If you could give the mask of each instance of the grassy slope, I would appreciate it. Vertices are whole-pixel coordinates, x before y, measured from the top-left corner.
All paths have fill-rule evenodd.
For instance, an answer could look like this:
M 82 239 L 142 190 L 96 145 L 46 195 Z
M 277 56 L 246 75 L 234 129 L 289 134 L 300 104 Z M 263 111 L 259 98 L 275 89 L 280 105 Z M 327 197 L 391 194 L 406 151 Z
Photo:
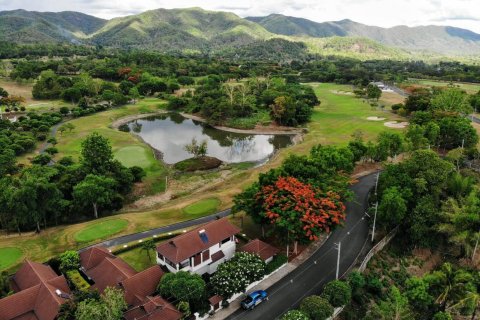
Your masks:
M 3 270 L 8 268 L 18 263 L 23 254 L 21 250 L 19 248 L 13 247 L 7 247 L 3 248 L 0 248 L 0 270 Z
M 76 128 L 71 132 L 65 132 L 63 135 L 57 134 L 58 143 L 56 146 L 59 151 L 55 158 L 59 159 L 64 156 L 71 156 L 77 160 L 80 154 L 81 142 L 87 135 L 94 131 L 98 132 L 110 140 L 115 157 L 126 166 L 139 165 L 145 169 L 147 176 L 144 181 L 147 187 L 147 193 L 154 193 L 164 189 L 164 177 L 166 173 L 166 169 L 159 161 L 155 160 L 154 156 L 149 147 L 142 143 L 132 134 L 112 129 L 108 126 L 116 119 L 134 114 L 154 112 L 163 107 L 163 103 L 156 98 L 142 100 L 135 105 L 129 105 L 99 113 L 86 117 L 78 118 L 70 121 Z
M 221 203 L 219 199 L 215 198 L 207 198 L 209 199 L 205 199 L 201 200 L 183 208 L 183 212 L 189 215 L 204 215 L 211 214 L 216 212 L 220 204 Z
M 204 199 L 215 198 L 219 199 L 221 203 L 219 210 L 232 206 L 232 197 L 254 181 L 260 172 L 265 172 L 271 168 L 279 166 L 282 160 L 289 154 L 307 154 L 312 146 L 318 143 L 329 144 L 345 144 L 356 129 L 362 129 L 367 138 L 372 138 L 381 131 L 388 130 L 382 123 L 366 121 L 367 116 L 381 116 L 395 119 L 394 115 L 384 112 L 372 110 L 370 106 L 350 95 L 338 95 L 331 91 L 351 90 L 350 86 L 345 86 L 330 84 L 315 84 L 314 88 L 322 102 L 321 106 L 316 108 L 311 122 L 308 126 L 309 132 L 304 138 L 304 142 L 280 151 L 275 157 L 264 166 L 247 171 L 241 171 L 221 184 L 216 185 L 201 193 L 200 197 L 196 194 L 173 200 L 163 207 L 143 212 L 120 213 L 115 218 L 129 220 L 127 228 L 114 236 L 137 232 L 197 217 L 183 213 L 182 209 L 189 205 Z M 93 222 L 86 222 L 73 225 L 52 227 L 38 235 L 32 233 L 21 237 L 0 238 L 0 247 L 21 247 L 27 258 L 39 261 L 43 261 L 68 249 L 73 249 L 81 247 L 75 240 L 75 234 L 89 226 Z M 89 127 L 113 131 L 107 128 L 107 124 L 114 118 L 135 113 L 134 109 L 140 106 L 131 106 L 109 111 L 74 121 L 84 121 L 84 136 L 89 132 Z M 69 144 L 75 145 L 73 137 L 69 137 L 71 144 L 64 142 L 63 153 L 74 150 Z M 130 145 L 138 145 L 138 141 L 126 134 L 130 138 L 122 147 Z M 77 125 L 77 138 L 81 133 Z M 102 119 L 95 120 L 100 114 Z M 104 218 L 100 221 L 112 218 Z
M 445 87 L 449 86 L 450 82 L 431 80 L 420 79 L 416 79 L 411 81 L 412 84 L 418 84 L 422 86 L 426 86 L 430 87 L 437 86 L 441 87 Z M 453 84 L 461 89 L 466 91 L 469 94 L 474 94 L 480 91 L 480 84 L 471 83 L 453 82 Z
M 85 243 L 104 238 L 111 236 L 121 231 L 126 228 L 128 224 L 128 220 L 116 219 L 110 219 L 108 220 L 103 220 L 92 224 L 79 232 L 75 233 L 75 240 L 80 243 Z

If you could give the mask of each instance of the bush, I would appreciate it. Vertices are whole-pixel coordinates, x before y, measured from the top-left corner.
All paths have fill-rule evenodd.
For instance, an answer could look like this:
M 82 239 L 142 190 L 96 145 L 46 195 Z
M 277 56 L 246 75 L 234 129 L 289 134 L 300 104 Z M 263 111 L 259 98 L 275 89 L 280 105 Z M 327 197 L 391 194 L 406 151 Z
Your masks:
M 143 168 L 136 166 L 134 166 L 129 168 L 130 172 L 134 178 L 133 182 L 140 182 L 146 175 L 146 174 Z
M 366 283 L 364 276 L 359 272 L 358 271 L 354 271 L 350 273 L 348 277 L 348 282 L 352 291 L 352 292 L 356 292 L 359 290 L 363 289 Z
M 163 276 L 158 285 L 158 290 L 162 296 L 172 298 L 178 301 L 184 301 L 192 305 L 192 303 L 200 301 L 204 299 L 206 295 L 206 284 L 200 275 L 182 271 L 175 273 L 168 273 Z
M 284 255 L 280 254 L 277 254 L 266 266 L 266 274 L 269 274 L 276 270 L 283 265 L 288 262 L 288 258 Z
M 325 287 L 323 291 L 322 296 L 334 307 L 340 307 L 345 305 L 349 303 L 351 299 L 351 288 L 347 282 L 342 281 L 338 280 L 335 280 L 328 283 Z
M 391 108 L 393 111 L 397 111 L 402 108 L 404 108 L 404 105 L 401 103 L 396 103 L 398 104 L 393 104 L 391 107 Z
M 58 149 L 55 147 L 50 147 L 46 149 L 45 148 L 45 152 L 51 155 L 53 155 L 57 153 L 58 153 Z
M 298 310 L 290 310 L 281 317 L 281 320 L 309 320 L 309 317 L 304 313 Z
M 334 310 L 333 306 L 325 299 L 319 296 L 313 295 L 303 299 L 300 305 L 300 311 L 307 315 L 311 320 L 325 320 L 329 318 L 333 314 Z
M 52 157 L 48 154 L 40 154 L 36 156 L 31 160 L 32 164 L 45 165 L 47 165 L 52 159 Z
M 71 156 L 67 156 L 62 158 L 57 162 L 60 164 L 64 166 L 69 166 L 74 164 L 74 161 L 72 157 Z
M 67 115 L 70 111 L 68 107 L 64 106 L 59 109 L 61 110 L 59 110 L 62 115 Z
M 78 251 L 68 250 L 63 253 L 59 256 L 60 264 L 60 270 L 64 271 L 78 269 L 80 266 L 80 257 Z
M 66 272 L 66 276 L 71 285 L 76 289 L 74 290 L 85 292 L 89 290 L 90 286 L 90 285 L 81 275 L 78 270 L 70 270 Z
M 452 320 L 452 316 L 449 313 L 445 312 L 438 312 L 434 315 L 433 320 Z
M 119 126 L 118 129 L 119 131 L 126 132 L 130 132 L 130 128 L 127 124 L 123 124 Z

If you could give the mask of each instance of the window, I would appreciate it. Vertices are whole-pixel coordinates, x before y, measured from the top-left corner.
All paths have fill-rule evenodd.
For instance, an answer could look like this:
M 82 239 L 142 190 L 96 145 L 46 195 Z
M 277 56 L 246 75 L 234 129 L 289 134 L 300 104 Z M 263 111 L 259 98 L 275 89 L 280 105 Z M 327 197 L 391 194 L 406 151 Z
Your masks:
M 230 241 L 230 237 L 227 238 L 221 241 L 221 244 L 224 244 Z
M 180 269 L 182 269 L 186 267 L 189 267 L 190 265 L 190 259 L 188 259 L 186 260 L 181 262 L 180 265 Z
M 205 262 L 206 261 L 210 258 L 209 250 L 207 250 L 202 253 L 203 257 L 203 261 Z
M 163 261 L 164 259 L 163 254 L 162 256 L 159 252 L 158 254 L 158 258 Z
M 197 266 L 201 264 L 201 253 L 199 253 L 195 255 L 194 258 L 194 266 Z

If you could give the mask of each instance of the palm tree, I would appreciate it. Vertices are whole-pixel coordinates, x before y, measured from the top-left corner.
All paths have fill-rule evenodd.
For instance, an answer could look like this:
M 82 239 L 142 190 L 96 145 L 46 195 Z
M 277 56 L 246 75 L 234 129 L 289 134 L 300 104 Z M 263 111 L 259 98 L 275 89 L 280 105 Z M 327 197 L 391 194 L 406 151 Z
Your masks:
M 141 250 L 146 252 L 147 255 L 150 262 L 151 262 L 151 258 L 150 251 L 156 249 L 156 245 L 153 239 L 150 239 L 143 242 L 142 242 L 141 246 Z

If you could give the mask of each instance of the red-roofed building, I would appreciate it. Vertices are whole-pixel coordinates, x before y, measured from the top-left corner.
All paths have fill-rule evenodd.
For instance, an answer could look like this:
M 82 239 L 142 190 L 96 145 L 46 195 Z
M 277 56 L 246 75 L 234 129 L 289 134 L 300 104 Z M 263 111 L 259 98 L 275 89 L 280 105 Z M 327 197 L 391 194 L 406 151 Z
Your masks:
M 241 251 L 256 254 L 263 260 L 267 263 L 271 261 L 276 254 L 278 254 L 279 251 L 280 250 L 258 239 L 256 239 L 251 241 L 245 245 L 239 250 Z
M 59 276 L 48 266 L 27 260 L 12 278 L 12 288 L 16 293 L 0 300 L 0 320 L 54 320 L 58 313 L 60 307 L 69 297 L 70 292 L 66 280 L 63 276 Z
M 180 312 L 174 307 L 169 303 L 159 296 L 153 297 L 149 296 L 144 299 L 142 304 L 137 306 L 131 309 L 124 313 L 125 320 L 178 320 L 182 318 L 182 313 Z
M 222 218 L 208 223 L 186 233 L 178 236 L 157 246 L 157 260 L 158 264 L 165 266 L 172 272 L 187 271 L 194 273 L 201 274 L 207 273 L 211 274 L 215 272 L 219 264 L 229 259 L 235 254 L 236 244 L 235 234 L 239 233 L 240 229 L 230 223 L 227 218 Z

